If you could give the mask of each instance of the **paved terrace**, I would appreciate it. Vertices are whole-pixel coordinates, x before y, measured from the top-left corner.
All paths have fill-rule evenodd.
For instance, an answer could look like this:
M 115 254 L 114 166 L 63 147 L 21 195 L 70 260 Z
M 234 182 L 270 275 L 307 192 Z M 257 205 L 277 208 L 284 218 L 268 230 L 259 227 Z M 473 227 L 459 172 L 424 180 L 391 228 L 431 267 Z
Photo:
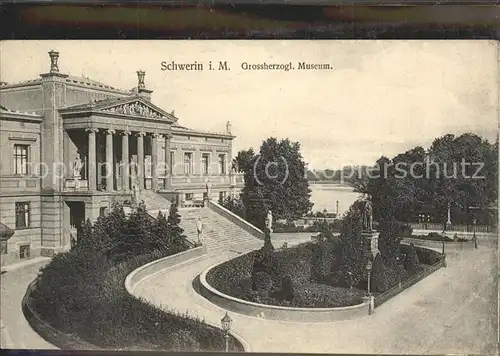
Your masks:
M 375 314 L 358 320 L 329 323 L 317 323 L 307 324 L 271 321 L 230 313 L 234 320 L 233 329 L 251 345 L 252 351 L 278 352 L 393 353 L 427 354 L 432 353 L 472 353 L 497 354 L 497 311 L 498 291 L 496 281 L 497 271 L 497 237 L 481 237 L 479 250 L 460 250 L 448 251 L 448 265 L 400 294 L 376 309 Z M 197 294 L 192 288 L 192 280 L 203 270 L 209 266 L 260 246 L 259 243 L 236 248 L 167 270 L 151 277 L 139 285 L 137 291 L 153 303 L 197 315 L 218 324 L 224 311 Z M 47 261 L 36 261 L 32 265 L 18 266 L 1 276 L 1 286 L 2 348 L 54 348 L 31 329 L 21 312 L 21 300 L 28 285 L 35 277 L 39 269 Z M 294 238 L 287 234 L 289 244 L 308 239 L 310 235 L 304 235 Z M 283 233 L 273 238 L 275 247 L 279 247 L 285 238 Z

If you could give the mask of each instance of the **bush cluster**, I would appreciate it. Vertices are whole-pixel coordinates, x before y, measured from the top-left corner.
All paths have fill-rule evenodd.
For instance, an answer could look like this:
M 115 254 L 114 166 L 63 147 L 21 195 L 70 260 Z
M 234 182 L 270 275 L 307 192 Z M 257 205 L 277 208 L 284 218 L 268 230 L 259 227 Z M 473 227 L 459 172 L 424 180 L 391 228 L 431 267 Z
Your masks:
M 425 235 L 414 235 L 410 236 L 411 238 L 418 239 L 433 241 L 443 241 L 450 242 L 454 241 L 453 239 L 449 237 L 436 232 L 432 232 Z
M 271 305 L 318 308 L 323 307 L 336 307 L 359 304 L 362 300 L 363 292 L 358 290 L 352 290 L 328 285 L 319 281 L 318 275 L 324 279 L 328 279 L 335 267 L 335 259 L 328 254 L 334 249 L 327 241 L 316 243 L 305 243 L 292 248 L 274 251 L 262 249 L 226 262 L 213 268 L 207 275 L 207 282 L 219 291 L 237 298 L 254 302 Z
M 290 232 L 298 232 L 311 233 L 320 232 L 324 231 L 325 223 L 329 230 L 333 232 L 340 232 L 341 228 L 342 220 L 336 220 L 331 222 L 321 221 L 313 221 L 311 225 L 306 226 L 298 225 L 298 226 L 293 222 L 282 223 L 280 222 L 275 222 L 273 225 L 273 232 L 277 233 Z
M 121 209 L 117 208 L 107 216 L 101 217 L 96 225 L 88 227 L 87 235 L 69 252 L 56 255 L 48 265 L 42 269 L 32 296 L 31 305 L 40 316 L 53 327 L 63 332 L 75 335 L 84 340 L 105 349 L 135 349 L 182 351 L 193 351 L 204 350 L 219 351 L 225 349 L 225 339 L 222 331 L 186 314 L 180 314 L 173 311 L 164 311 L 132 296 L 126 290 L 124 284 L 127 275 L 141 265 L 166 256 L 182 248 L 174 237 L 181 231 L 176 229 L 176 221 L 169 219 L 168 231 L 173 235 L 163 237 L 165 241 L 158 242 L 158 248 L 142 255 L 143 247 L 138 243 L 143 239 L 150 242 L 155 225 L 147 221 L 141 211 L 131 215 L 129 219 L 124 220 L 124 227 L 116 224 L 121 215 Z M 125 228 L 152 235 L 122 236 L 126 241 L 119 244 L 119 239 Z M 231 337 L 231 349 L 237 351 L 242 351 L 241 345 Z M 126 253 L 122 248 L 126 242 L 133 250 Z M 96 240 L 100 236 L 102 241 Z

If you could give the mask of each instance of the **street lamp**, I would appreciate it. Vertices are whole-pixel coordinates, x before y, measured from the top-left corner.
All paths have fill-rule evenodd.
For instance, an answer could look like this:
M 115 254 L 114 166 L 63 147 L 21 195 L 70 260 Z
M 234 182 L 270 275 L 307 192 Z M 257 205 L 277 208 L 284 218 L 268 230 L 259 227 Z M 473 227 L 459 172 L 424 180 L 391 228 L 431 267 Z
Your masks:
M 372 263 L 369 259 L 366 266 L 366 269 L 368 273 L 368 283 L 367 288 L 368 296 L 372 295 L 371 294 L 370 286 L 371 282 L 371 275 L 372 267 Z
M 477 221 L 474 217 L 473 222 L 473 234 L 474 246 L 477 250 L 478 247 L 477 242 L 476 231 L 476 227 Z
M 232 320 L 228 314 L 227 311 L 224 316 L 221 320 L 222 330 L 223 328 L 225 340 L 226 352 L 229 352 L 229 333 L 231 329 Z

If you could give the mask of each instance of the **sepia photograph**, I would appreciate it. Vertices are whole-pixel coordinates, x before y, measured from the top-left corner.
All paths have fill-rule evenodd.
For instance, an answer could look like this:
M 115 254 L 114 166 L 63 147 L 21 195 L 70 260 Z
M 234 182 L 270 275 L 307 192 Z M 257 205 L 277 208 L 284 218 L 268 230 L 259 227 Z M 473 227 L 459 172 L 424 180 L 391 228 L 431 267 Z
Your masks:
M 488 40 L 328 40 L 320 41 L 78 40 L 0 41 L 0 171 L 1 349 L 319 353 L 340 354 L 499 354 L 498 182 L 500 89 L 499 42 Z

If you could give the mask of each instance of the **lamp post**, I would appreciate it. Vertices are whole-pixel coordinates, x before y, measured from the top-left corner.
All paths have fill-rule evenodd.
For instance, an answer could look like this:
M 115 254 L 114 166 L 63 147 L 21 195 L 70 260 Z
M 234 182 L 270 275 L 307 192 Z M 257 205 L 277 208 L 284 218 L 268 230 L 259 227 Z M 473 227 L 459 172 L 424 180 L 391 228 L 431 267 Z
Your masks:
M 367 288 L 367 294 L 366 298 L 367 298 L 369 302 L 369 306 L 368 313 L 370 316 L 373 312 L 374 308 L 374 299 L 372 295 L 371 294 L 371 279 L 372 263 L 369 259 L 366 266 L 367 273 L 368 271 Z
M 442 239 L 442 253 L 443 263 L 443 267 L 446 267 L 446 263 L 445 248 L 445 240 L 446 236 L 443 232 Z
M 369 259 L 366 266 L 366 268 L 368 275 L 367 286 L 367 290 L 368 296 L 371 296 L 371 279 L 372 263 Z
M 224 332 L 225 342 L 225 346 L 226 352 L 229 352 L 229 333 L 231 329 L 232 320 L 228 314 L 227 311 L 224 316 L 221 320 L 221 322 L 222 328 Z
M 473 236 L 474 246 L 477 250 L 478 246 L 477 244 L 476 227 L 477 221 L 474 217 L 473 222 Z
M 336 217 L 338 220 L 339 216 L 339 200 L 337 200 L 336 203 Z

